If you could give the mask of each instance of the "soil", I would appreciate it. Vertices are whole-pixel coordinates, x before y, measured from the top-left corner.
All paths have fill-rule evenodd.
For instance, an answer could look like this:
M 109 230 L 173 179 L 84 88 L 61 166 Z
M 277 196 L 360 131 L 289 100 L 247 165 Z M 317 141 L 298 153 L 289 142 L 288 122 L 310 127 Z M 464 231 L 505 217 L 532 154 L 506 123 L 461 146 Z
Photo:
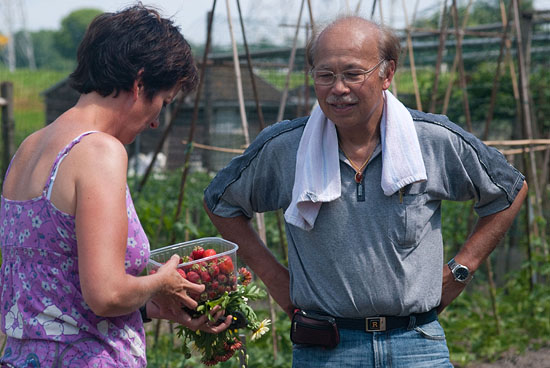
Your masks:
M 473 363 L 466 366 L 465 368 L 550 368 L 550 347 L 545 347 L 538 350 L 529 350 L 520 355 L 510 353 L 505 355 L 504 357 L 495 362 L 489 363 Z

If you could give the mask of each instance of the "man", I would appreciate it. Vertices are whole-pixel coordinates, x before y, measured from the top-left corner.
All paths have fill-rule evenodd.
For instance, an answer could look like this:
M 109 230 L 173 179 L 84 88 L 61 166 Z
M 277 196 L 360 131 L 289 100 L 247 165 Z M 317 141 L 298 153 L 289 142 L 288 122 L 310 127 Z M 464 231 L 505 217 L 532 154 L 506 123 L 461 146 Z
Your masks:
M 239 255 L 265 283 L 273 297 L 290 317 L 296 307 L 312 317 L 313 313 L 335 318 L 338 332 L 313 332 L 315 328 L 296 320 L 292 327 L 294 345 L 293 367 L 451 366 L 443 331 L 436 315 L 457 297 L 506 232 L 520 208 L 528 190 L 522 174 L 509 165 L 498 151 L 491 149 L 444 117 L 406 109 L 388 90 L 398 62 L 399 41 L 391 32 L 359 17 L 342 17 L 330 24 L 309 42 L 308 52 L 319 105 L 309 117 L 278 123 L 264 130 L 243 155 L 235 159 L 217 175 L 205 192 L 205 207 L 222 236 L 239 244 Z M 467 200 L 476 199 L 476 210 L 480 218 L 472 234 L 448 266 L 443 259 L 440 210 L 441 200 Z M 283 267 L 262 243 L 250 223 L 253 213 L 280 209 L 285 209 L 285 225 L 289 246 L 289 270 Z M 339 341 L 336 347 L 324 345 L 324 340 Z

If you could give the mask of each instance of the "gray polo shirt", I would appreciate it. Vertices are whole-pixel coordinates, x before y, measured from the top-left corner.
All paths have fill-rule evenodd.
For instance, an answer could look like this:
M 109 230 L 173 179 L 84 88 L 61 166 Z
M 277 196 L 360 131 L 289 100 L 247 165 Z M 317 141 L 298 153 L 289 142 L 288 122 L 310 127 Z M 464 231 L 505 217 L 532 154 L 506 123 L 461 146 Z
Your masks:
M 442 285 L 443 243 L 441 228 L 441 200 L 463 201 L 475 198 L 475 210 L 480 217 L 496 213 L 510 206 L 523 184 L 524 176 L 510 165 L 496 149 L 485 146 L 482 142 L 441 115 L 426 114 L 410 109 L 415 125 L 427 173 L 427 181 L 406 186 L 402 198 L 398 193 L 385 197 L 380 186 L 382 158 L 379 144 L 365 171 L 365 201 L 358 201 L 356 194 L 355 172 L 340 152 L 342 193 L 340 198 L 322 205 L 313 229 L 309 232 L 288 224 L 285 225 L 288 242 L 291 300 L 297 307 L 319 311 L 335 316 L 353 318 L 380 315 L 404 315 L 428 311 L 439 305 Z M 251 218 L 254 212 L 264 212 L 287 208 L 291 201 L 297 150 L 307 117 L 275 124 L 263 130 L 243 155 L 234 158 L 227 167 L 220 171 L 205 191 L 205 198 L 208 208 L 217 215 L 224 217 L 243 215 Z

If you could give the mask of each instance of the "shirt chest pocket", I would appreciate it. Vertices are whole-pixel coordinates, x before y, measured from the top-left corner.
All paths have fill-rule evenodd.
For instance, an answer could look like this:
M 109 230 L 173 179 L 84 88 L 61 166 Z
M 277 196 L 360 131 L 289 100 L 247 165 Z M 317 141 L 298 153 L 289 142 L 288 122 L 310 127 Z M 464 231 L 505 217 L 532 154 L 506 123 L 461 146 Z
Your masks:
M 412 247 L 417 245 L 428 231 L 432 230 L 432 218 L 440 206 L 437 201 L 429 201 L 429 195 L 426 193 L 407 193 L 406 190 L 402 192 L 398 192 L 391 197 L 392 202 L 390 214 L 388 221 L 388 233 L 391 239 L 394 244 L 403 247 Z

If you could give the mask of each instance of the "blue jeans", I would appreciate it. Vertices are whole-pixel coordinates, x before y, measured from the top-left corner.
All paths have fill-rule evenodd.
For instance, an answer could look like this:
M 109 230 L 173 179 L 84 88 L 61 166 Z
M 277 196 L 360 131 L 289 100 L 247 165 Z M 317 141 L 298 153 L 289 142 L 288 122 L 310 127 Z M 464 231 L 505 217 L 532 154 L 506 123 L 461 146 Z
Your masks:
M 293 368 L 338 368 L 342 367 L 357 368 L 402 368 L 419 368 L 452 367 L 443 329 L 437 320 L 408 330 L 404 328 L 396 329 L 390 331 L 369 333 L 357 330 L 339 329 L 340 337 L 340 343 L 335 349 L 327 350 L 322 348 L 297 345 L 293 345 Z

